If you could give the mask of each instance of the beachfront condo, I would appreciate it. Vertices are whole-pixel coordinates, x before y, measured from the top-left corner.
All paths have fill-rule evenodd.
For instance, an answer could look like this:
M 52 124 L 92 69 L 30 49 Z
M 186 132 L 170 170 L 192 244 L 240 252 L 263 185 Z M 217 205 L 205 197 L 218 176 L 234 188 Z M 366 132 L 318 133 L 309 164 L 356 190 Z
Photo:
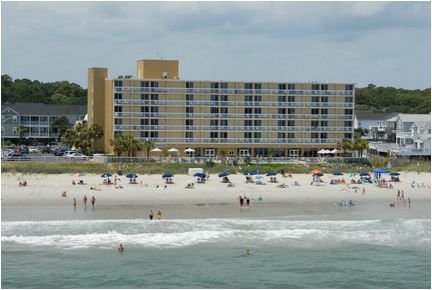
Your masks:
M 99 123 L 104 127 L 104 138 L 97 145 L 99 151 L 112 152 L 110 141 L 117 135 L 131 135 L 140 141 L 152 140 L 156 146 L 164 151 L 171 148 L 177 148 L 182 156 L 186 148 L 193 148 L 195 157 L 253 156 L 294 157 L 315 157 L 320 149 L 333 149 L 342 138 L 353 140 L 355 86 L 351 83 L 303 82 L 282 82 L 183 80 L 179 76 L 179 60 L 142 59 L 137 61 L 136 78 L 129 75 L 108 79 L 108 68 L 88 67 L 88 124 Z

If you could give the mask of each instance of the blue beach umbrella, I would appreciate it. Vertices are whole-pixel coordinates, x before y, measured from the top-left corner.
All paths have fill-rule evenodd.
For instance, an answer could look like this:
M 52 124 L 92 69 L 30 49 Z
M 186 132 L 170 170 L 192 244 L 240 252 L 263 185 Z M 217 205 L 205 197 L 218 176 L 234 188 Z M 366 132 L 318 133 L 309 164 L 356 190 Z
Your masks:
M 225 172 L 221 173 L 217 176 L 220 177 L 224 177 L 229 176 L 229 173 Z
M 394 172 L 389 174 L 392 176 L 399 176 L 400 174 L 401 173 Z
M 169 173 L 164 173 L 162 176 L 162 178 L 168 178 L 173 177 L 173 174 Z
M 202 173 L 196 173 L 192 176 L 197 177 L 203 178 L 206 177 L 206 174 Z
M 370 176 L 370 174 L 366 172 L 362 172 L 361 174 L 360 172 L 360 177 L 369 176 Z
M 134 173 L 130 173 L 125 176 L 128 178 L 137 178 L 138 176 L 138 175 Z
M 341 176 L 344 174 L 340 172 L 334 172 L 333 175 L 337 176 Z
M 267 173 L 266 176 L 275 176 L 278 174 L 274 173 Z
M 372 172 L 381 174 L 382 173 L 389 173 L 390 171 L 386 169 L 381 168 L 377 168 L 373 170 L 372 171 Z
M 100 176 L 104 178 L 106 177 L 110 177 L 113 175 L 108 173 L 104 173 Z

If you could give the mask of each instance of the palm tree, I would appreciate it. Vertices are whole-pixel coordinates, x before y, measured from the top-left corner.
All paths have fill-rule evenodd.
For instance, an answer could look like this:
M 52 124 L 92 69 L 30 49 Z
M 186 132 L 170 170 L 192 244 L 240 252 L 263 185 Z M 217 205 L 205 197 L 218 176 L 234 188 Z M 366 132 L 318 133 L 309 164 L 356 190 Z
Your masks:
M 22 126 L 24 125 L 19 125 L 16 130 L 19 132 L 19 145 L 21 145 L 22 135 L 22 133 L 28 132 L 28 127 Z
M 92 138 L 92 147 L 94 152 L 95 150 L 95 142 L 99 139 L 103 137 L 104 133 L 103 127 L 99 124 L 98 123 L 94 123 L 89 129 L 91 140 Z
M 129 135 L 128 138 L 128 143 L 127 141 L 128 147 L 128 154 L 129 158 L 131 156 L 135 157 L 137 152 L 141 151 L 144 148 L 142 144 L 136 139 L 132 136 Z
M 342 139 L 342 141 L 338 142 L 337 145 L 337 149 L 339 150 L 343 150 L 343 154 L 345 158 L 346 155 L 346 151 L 351 150 L 352 150 L 353 146 L 352 141 L 351 141 L 347 139 Z
M 126 144 L 124 136 L 120 135 L 121 136 L 115 136 L 115 138 L 114 139 L 110 139 L 111 146 L 113 146 L 113 149 L 116 153 L 117 157 L 120 157 L 122 153 L 126 151 Z
M 150 156 L 150 151 L 155 148 L 155 143 L 151 140 L 146 140 L 143 145 L 146 151 L 146 155 L 148 159 Z
M 368 141 L 364 139 L 358 138 L 354 140 L 353 149 L 358 151 L 359 155 L 359 157 L 362 157 L 363 151 L 366 149 L 368 149 L 369 145 Z
M 70 128 L 65 131 L 65 132 L 61 137 L 61 141 L 66 144 L 68 144 L 71 146 L 75 146 L 75 145 L 77 142 L 77 132 L 73 129 L 75 128 Z

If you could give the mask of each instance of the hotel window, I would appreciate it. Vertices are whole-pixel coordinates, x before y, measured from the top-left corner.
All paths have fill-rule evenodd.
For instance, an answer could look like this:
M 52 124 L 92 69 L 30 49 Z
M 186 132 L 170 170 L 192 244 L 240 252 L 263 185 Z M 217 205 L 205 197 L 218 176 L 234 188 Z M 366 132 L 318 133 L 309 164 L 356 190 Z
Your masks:
M 187 131 L 186 133 L 185 131 L 185 138 L 193 138 L 193 132 L 191 132 Z
M 186 100 L 189 101 L 193 101 L 194 99 L 193 95 L 187 94 L 186 96 Z
M 188 126 L 193 126 L 193 119 L 186 119 L 185 121 L 185 125 Z
M 151 112 L 154 113 L 158 113 L 159 111 L 159 107 L 151 107 Z
M 253 96 L 247 95 L 245 97 L 244 95 L 244 100 L 247 104 L 248 103 L 253 101 Z
M 311 133 L 311 138 L 314 139 L 318 139 L 319 137 L 319 133 L 318 133 L 314 132 L 316 133 Z
M 319 97 L 317 96 L 312 96 L 311 99 L 312 102 L 315 103 L 319 103 Z
M 278 96 L 278 102 L 283 103 L 287 102 L 286 101 L 286 96 Z
M 141 81 L 140 84 L 141 87 L 148 87 L 149 86 L 149 82 L 147 81 Z
M 316 128 L 319 126 L 319 121 L 311 121 L 311 127 Z
M 353 111 L 352 109 L 345 109 L 345 115 L 352 115 Z
M 149 119 L 140 119 L 140 125 L 148 125 L 149 121 L 148 123 Z
M 252 114 L 252 108 L 245 108 L 244 111 L 245 114 Z
M 311 114 L 318 115 L 319 113 L 319 109 L 312 108 L 311 110 Z
M 122 125 L 122 119 L 115 118 L 114 120 L 115 122 L 114 121 L 115 125 Z
M 145 131 L 146 132 L 140 132 L 141 139 L 142 138 L 148 138 L 149 136 L 149 132 Z
M 114 112 L 122 112 L 122 106 L 114 106 Z
M 327 133 L 321 133 L 320 135 L 321 139 L 327 139 Z
M 186 84 L 186 88 L 193 88 L 194 86 L 193 87 L 193 82 L 186 82 L 185 86 Z
M 352 127 L 352 121 L 344 121 L 344 127 Z
M 254 113 L 257 114 L 261 114 L 262 109 L 260 108 L 254 108 Z
M 323 115 L 327 115 L 328 113 L 328 109 L 321 109 L 321 114 Z
M 227 102 L 228 100 L 228 96 L 226 95 L 221 95 L 220 97 L 220 101 L 223 102 Z
M 278 127 L 285 127 L 286 122 L 284 121 L 286 120 L 278 120 Z
M 150 122 L 151 125 L 155 126 L 159 125 L 158 120 L 159 119 L 151 119 Z
M 352 134 L 350 133 L 344 133 L 344 138 L 347 139 L 351 139 L 352 138 Z
M 288 102 L 293 103 L 291 102 L 295 102 L 295 96 L 288 96 Z
M 295 90 L 295 84 L 288 84 L 287 86 L 288 90 Z
M 278 139 L 285 139 L 286 137 L 286 133 L 282 132 L 279 132 L 278 135 Z
M 211 112 L 212 114 L 216 114 L 219 113 L 219 108 L 211 107 Z
M 328 85 L 326 84 L 322 84 L 321 86 L 321 90 L 328 90 Z
M 149 100 L 149 94 L 141 94 L 141 100 Z
M 144 113 L 148 113 L 149 111 L 149 107 L 143 106 L 141 106 L 141 112 Z
M 354 90 L 353 89 L 353 85 L 345 85 L 345 90 L 350 91 Z
M 252 133 L 250 132 L 244 132 L 244 138 L 248 139 L 252 138 Z
M 216 82 L 211 82 L 211 88 L 216 89 L 220 88 L 219 87 L 219 84 Z
M 216 120 L 212 119 L 211 121 L 210 119 L 210 126 L 218 126 L 218 120 Z
M 286 84 L 278 84 L 278 90 L 286 90 Z
M 260 139 L 261 137 L 261 132 L 254 132 L 254 139 Z
M 122 98 L 122 94 L 120 93 L 115 93 L 114 95 L 114 99 L 117 100 L 121 100 Z
M 220 132 L 220 138 L 225 139 L 227 139 L 227 132 Z
M 218 132 L 210 132 L 210 138 L 215 139 L 213 138 L 218 138 Z
M 248 126 L 248 127 L 252 126 L 252 120 L 244 120 L 244 126 Z
M 220 125 L 223 126 L 227 126 L 228 124 L 228 120 L 220 120 Z
M 228 114 L 228 108 L 226 107 L 221 107 L 220 109 L 220 113 L 223 114 Z
M 293 139 L 294 137 L 294 133 L 290 132 L 288 133 L 287 134 L 286 138 L 289 139 Z
M 328 121 L 321 121 L 321 127 L 328 127 Z
M 150 137 L 153 138 L 158 138 L 158 132 L 150 132 Z
M 186 112 L 187 114 L 191 114 L 195 112 L 194 111 L 193 109 L 195 108 L 191 107 L 186 107 Z
M 261 120 L 254 120 L 254 126 L 257 127 L 261 126 L 262 122 L 261 124 Z
M 320 89 L 320 85 L 318 84 L 312 84 L 311 87 L 312 90 L 319 90 Z
M 252 90 L 253 88 L 253 84 L 251 83 L 245 83 L 244 86 L 245 89 Z
M 255 83 L 254 86 L 256 90 L 261 90 L 262 88 L 262 84 L 260 83 Z
M 114 86 L 117 87 L 122 87 L 122 81 L 115 80 L 114 82 Z
M 285 115 L 286 113 L 286 109 L 284 108 L 279 108 L 278 110 L 278 114 L 281 115 Z
M 227 89 L 228 87 L 228 83 L 227 82 L 224 82 L 220 83 L 220 88 L 223 89 Z
M 211 95 L 211 101 L 218 101 L 218 95 Z
M 262 97 L 263 96 L 258 95 L 254 96 L 254 101 L 257 102 L 261 102 L 262 101 Z
M 295 125 L 295 121 L 293 120 L 288 120 L 287 122 L 287 126 L 292 127 L 296 126 Z
M 151 100 L 158 100 L 159 99 L 159 95 L 157 94 L 151 94 Z
M 115 131 L 114 133 L 114 137 L 121 136 L 122 136 L 122 131 Z
M 295 114 L 295 109 L 293 108 L 288 108 L 287 110 L 287 114 Z
M 150 84 L 151 87 L 159 87 L 159 83 L 156 81 L 151 81 Z
M 328 97 L 327 96 L 323 96 L 322 98 L 321 96 L 321 102 L 324 103 L 328 103 Z
M 353 97 L 345 97 L 345 103 L 352 103 L 353 101 Z

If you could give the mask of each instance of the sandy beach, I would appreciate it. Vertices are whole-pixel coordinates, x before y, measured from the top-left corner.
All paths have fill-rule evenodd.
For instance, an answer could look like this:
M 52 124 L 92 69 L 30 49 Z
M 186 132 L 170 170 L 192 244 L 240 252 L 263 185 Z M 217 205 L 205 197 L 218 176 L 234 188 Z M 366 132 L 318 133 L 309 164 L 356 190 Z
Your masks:
M 350 177 L 347 173 L 343 176 L 323 175 L 321 185 L 311 185 L 312 178 L 311 174 L 295 174 L 291 177 L 276 176 L 277 183 L 270 183 L 270 177 L 263 176 L 262 185 L 255 183 L 246 183 L 245 175 L 237 174 L 228 176 L 234 186 L 230 187 L 214 174 L 203 184 L 199 184 L 196 177 L 185 175 L 174 175 L 173 180 L 174 184 L 166 184 L 161 175 L 143 175 L 136 178 L 137 184 L 130 184 L 128 178 L 120 176 L 116 186 L 103 184 L 104 178 L 98 175 L 86 175 L 79 177 L 70 174 L 46 175 L 1 174 L 2 216 L 3 220 L 30 218 L 48 218 L 52 215 L 58 215 L 58 210 L 64 211 L 64 218 L 86 218 L 85 214 L 81 215 L 76 213 L 71 217 L 64 208 L 73 208 L 73 198 L 77 199 L 77 209 L 83 208 L 83 196 L 87 194 L 88 200 L 87 208 L 91 208 L 90 197 L 95 196 L 97 210 L 106 212 L 103 218 L 117 217 L 130 218 L 147 216 L 147 209 L 164 208 L 165 218 L 211 218 L 239 216 L 238 195 L 247 196 L 252 200 L 251 210 L 240 214 L 244 216 L 266 216 L 290 214 L 294 215 L 314 212 L 322 214 L 332 214 L 337 213 L 335 202 L 352 199 L 357 206 L 357 213 L 361 208 L 362 214 L 385 215 L 387 211 L 391 215 L 400 208 L 409 207 L 402 202 L 396 199 L 397 189 L 404 190 L 406 200 L 410 197 L 412 210 L 399 213 L 404 216 L 430 218 L 430 173 L 401 173 L 400 182 L 391 182 L 393 189 L 381 188 L 374 184 L 348 185 L 341 184 L 333 185 L 329 183 L 331 179 L 357 180 L 359 176 Z M 389 202 L 396 202 L 396 209 L 389 209 Z M 194 188 L 185 188 L 188 182 L 194 182 Z M 19 181 L 27 181 L 27 186 L 19 187 Z M 282 183 L 287 184 L 286 188 L 276 187 Z M 67 191 L 67 197 L 60 196 L 63 191 Z M 78 183 L 75 185 L 71 184 L 74 179 Z M 389 179 L 388 173 L 382 176 Z M 77 184 L 82 180 L 85 184 Z M 112 182 L 116 176 L 111 176 Z M 415 187 L 411 184 L 415 180 Z

